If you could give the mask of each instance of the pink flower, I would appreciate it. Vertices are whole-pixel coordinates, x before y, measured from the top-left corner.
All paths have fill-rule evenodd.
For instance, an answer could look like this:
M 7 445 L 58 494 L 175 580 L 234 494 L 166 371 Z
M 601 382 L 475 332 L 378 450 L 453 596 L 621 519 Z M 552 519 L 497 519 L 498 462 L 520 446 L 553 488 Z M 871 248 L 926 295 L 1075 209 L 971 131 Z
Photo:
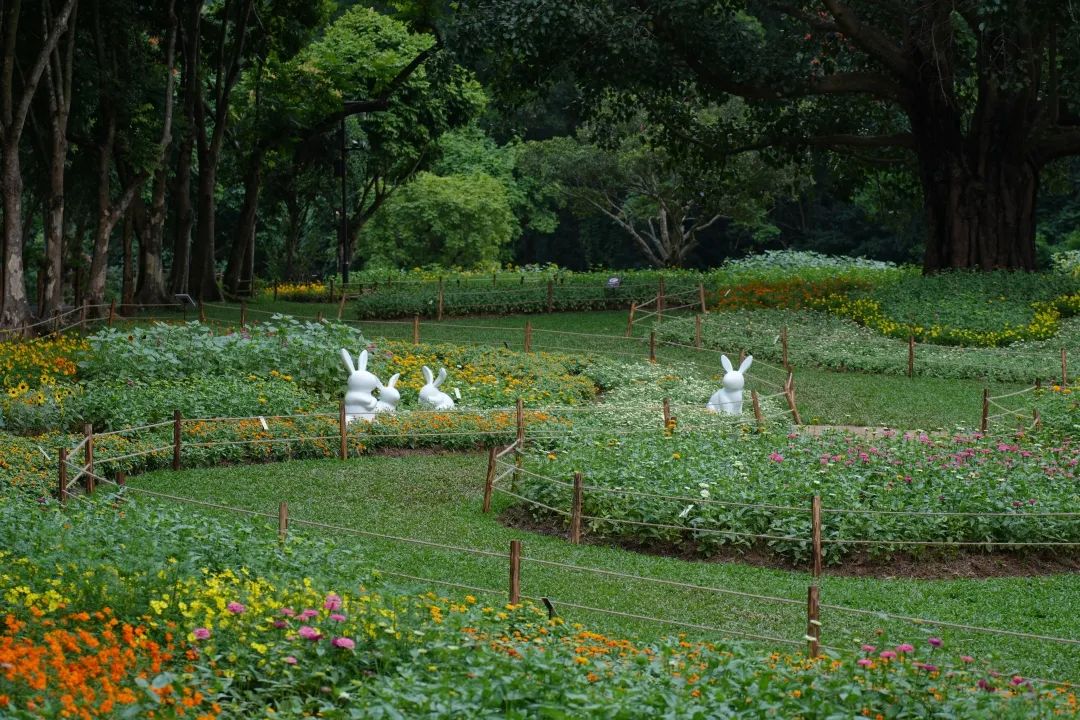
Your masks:
M 324 603 L 324 608 L 333 611 L 340 609 L 342 606 L 342 598 L 334 593 L 328 594 Z
M 329 616 L 331 620 L 339 622 L 343 622 L 346 620 L 346 616 L 338 613 L 334 613 Z
M 296 611 L 291 608 L 287 607 L 280 608 L 280 614 L 288 617 L 292 617 L 296 615 Z
M 939 669 L 936 665 L 921 663 L 917 663 L 916 666 L 924 670 L 929 673 L 937 672 Z
M 337 637 L 332 640 L 332 645 L 339 648 L 351 650 L 355 648 L 355 643 L 352 639 L 344 637 Z
M 246 607 L 238 602 L 231 602 L 225 607 L 228 611 L 234 614 L 241 614 L 246 611 Z
M 896 657 L 896 653 L 891 651 L 886 650 L 880 653 L 880 657 L 887 660 L 892 659 Z
M 292 665 L 296 665 L 298 661 L 295 657 L 290 655 L 282 659 L 284 663 Z
M 936 648 L 941 647 L 942 643 L 942 639 L 935 637 L 930 637 L 927 641 L 932 647 Z
M 297 615 L 297 618 L 302 621 L 310 619 L 318 616 L 318 611 L 313 609 L 306 609 Z
M 895 648 L 898 653 L 909 653 L 913 652 L 915 648 L 910 644 L 905 643 L 900 645 Z
M 876 647 L 868 644 L 864 644 L 860 647 L 864 652 L 871 653 L 875 651 Z
M 283 620 L 277 620 L 273 622 L 273 627 L 278 629 L 282 629 L 288 627 L 288 623 Z
M 1010 683 L 1011 685 L 1016 686 L 1023 684 L 1025 681 L 1023 677 L 1019 676 L 1015 676 L 1011 678 Z
M 960 657 L 961 661 L 965 663 L 973 663 L 975 659 L 971 656 L 967 655 L 963 655 L 961 656 Z
M 193 630 L 193 635 L 196 640 L 203 640 L 208 639 L 211 635 L 211 631 L 204 627 L 200 627 Z
M 780 463 L 784 461 L 784 456 L 775 451 L 771 452 L 768 457 L 771 461 Z
M 300 627 L 298 632 L 300 637 L 306 640 L 315 641 L 319 640 L 323 635 L 316 629 L 305 625 Z
M 858 666 L 869 668 L 873 667 L 873 661 L 869 658 L 860 658 L 857 662 Z

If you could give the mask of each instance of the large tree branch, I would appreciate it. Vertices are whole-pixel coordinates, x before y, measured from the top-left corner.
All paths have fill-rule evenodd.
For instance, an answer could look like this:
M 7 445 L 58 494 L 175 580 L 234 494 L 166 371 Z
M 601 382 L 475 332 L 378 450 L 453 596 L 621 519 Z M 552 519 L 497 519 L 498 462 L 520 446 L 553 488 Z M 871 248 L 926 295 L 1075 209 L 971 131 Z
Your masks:
M 1044 133 L 1043 137 L 1036 143 L 1035 154 L 1041 164 L 1060 158 L 1075 155 L 1080 155 L 1080 127 L 1071 127 L 1069 128 L 1052 128 Z
M 806 139 L 806 144 L 813 146 L 828 147 L 880 148 L 891 147 L 910 149 L 916 149 L 915 137 L 909 133 L 898 133 L 893 135 L 871 136 L 866 136 L 854 134 L 838 134 L 815 136 Z
M 55 18 L 54 25 L 44 40 L 29 74 L 25 78 L 19 104 L 13 115 L 9 115 L 8 108 L 5 107 L 3 122 L 7 131 L 18 135 L 22 130 L 32 102 L 36 87 L 61 36 L 66 32 L 70 16 L 76 4 L 76 0 L 66 0 Z M 4 82 L 10 82 L 9 70 L 5 56 Z M 10 51 L 14 59 L 14 34 L 16 29 L 13 25 Z M 5 91 L 5 96 L 12 91 L 9 86 Z
M 838 0 L 822 0 L 822 4 L 834 17 L 838 25 L 849 38 L 866 53 L 880 62 L 898 77 L 902 79 L 909 79 L 915 74 L 914 69 L 904 56 L 899 46 L 878 29 L 864 22 L 849 8 Z

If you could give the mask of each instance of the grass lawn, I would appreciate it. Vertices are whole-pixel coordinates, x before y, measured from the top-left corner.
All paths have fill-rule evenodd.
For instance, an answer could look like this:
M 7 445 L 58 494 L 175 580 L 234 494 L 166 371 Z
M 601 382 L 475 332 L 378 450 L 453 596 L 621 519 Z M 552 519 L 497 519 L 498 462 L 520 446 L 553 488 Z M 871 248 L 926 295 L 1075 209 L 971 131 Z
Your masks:
M 275 514 L 279 501 L 288 501 L 291 517 L 378 533 L 505 553 L 512 538 L 523 541 L 522 593 L 529 597 L 549 596 L 563 616 L 614 635 L 645 639 L 681 631 L 698 638 L 714 632 L 580 610 L 565 606 L 566 602 L 799 641 L 805 632 L 805 600 L 809 575 L 731 563 L 699 562 L 645 555 L 600 545 L 571 546 L 564 539 L 507 528 L 496 520 L 508 499 L 497 494 L 492 515 L 480 513 L 484 456 L 478 453 L 363 457 L 345 462 L 317 461 L 153 473 L 129 480 L 131 485 Z M 826 576 L 821 583 L 821 603 L 1062 637 L 1077 637 L 1075 618 L 1080 611 L 1080 590 L 1076 576 L 937 581 Z M 939 636 L 945 639 L 944 653 L 1000 656 L 1000 670 L 1053 679 L 1080 679 L 1080 655 L 1077 646 L 941 629 L 823 609 L 823 644 L 856 651 L 860 641 L 882 646 Z M 497 591 L 489 602 L 505 603 L 508 565 L 505 558 L 480 557 L 411 544 L 293 525 L 293 531 L 325 535 L 337 543 L 361 548 L 373 568 L 436 580 L 450 581 Z M 530 558 L 790 599 L 791 605 L 655 584 L 535 564 Z M 448 594 L 467 592 L 446 588 Z

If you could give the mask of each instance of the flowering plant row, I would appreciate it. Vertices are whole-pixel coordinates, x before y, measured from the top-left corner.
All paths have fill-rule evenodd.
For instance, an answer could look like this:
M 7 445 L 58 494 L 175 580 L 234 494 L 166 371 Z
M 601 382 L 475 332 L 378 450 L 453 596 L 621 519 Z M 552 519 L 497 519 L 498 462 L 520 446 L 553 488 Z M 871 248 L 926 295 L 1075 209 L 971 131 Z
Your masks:
M 50 505 L 29 511 L 22 501 L 0 501 L 1 593 L 5 604 L 0 633 L 0 713 L 11 718 L 161 716 L 206 719 L 221 717 L 454 717 L 572 715 L 613 718 L 644 714 L 706 715 L 722 707 L 728 717 L 760 717 L 766 710 L 785 717 L 844 716 L 1052 717 L 1077 713 L 1076 695 L 1068 688 L 1040 687 L 1017 673 L 993 673 L 994 658 L 975 658 L 937 638 L 891 642 L 882 634 L 861 649 L 817 659 L 720 642 L 695 642 L 682 635 L 647 643 L 602 635 L 528 605 L 505 605 L 491 598 L 402 591 L 364 569 L 361 554 L 293 533 L 285 548 L 278 547 L 272 531 L 129 500 L 120 503 L 91 503 L 61 511 Z

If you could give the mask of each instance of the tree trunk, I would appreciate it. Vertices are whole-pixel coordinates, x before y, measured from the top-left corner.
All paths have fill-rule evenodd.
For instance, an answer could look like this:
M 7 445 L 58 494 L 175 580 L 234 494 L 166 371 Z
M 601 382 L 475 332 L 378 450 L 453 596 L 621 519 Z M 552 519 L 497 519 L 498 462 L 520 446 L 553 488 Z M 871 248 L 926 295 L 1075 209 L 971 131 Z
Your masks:
M 180 144 L 176 172 L 171 191 L 172 200 L 171 205 L 174 212 L 173 235 L 173 258 L 170 276 L 170 286 L 173 294 L 188 293 L 192 230 L 194 223 L 194 211 L 191 199 L 191 163 L 194 144 L 193 133 L 194 116 L 187 116 L 184 139 Z
M 929 273 L 956 268 L 1036 270 L 1035 211 L 1039 173 L 1034 163 L 1021 161 L 1012 163 L 993 150 L 975 162 L 954 154 L 936 153 L 920 162 L 928 229 L 923 271 Z
M 30 309 L 24 284 L 22 217 L 22 193 L 23 187 L 19 154 L 19 143 L 17 138 L 5 138 L 3 145 L 3 156 L 0 162 L 0 184 L 2 188 L 3 220 L 3 257 L 2 300 L 0 304 L 0 327 L 16 327 L 29 321 Z
M 258 202 L 262 184 L 263 154 L 262 149 L 256 149 L 249 160 L 245 178 L 245 193 L 237 235 L 234 239 L 225 273 L 225 287 L 231 295 L 236 296 L 250 291 L 251 287 L 243 282 L 252 278 L 244 277 L 249 274 L 249 266 L 253 251 L 257 226 L 257 219 Z
M 65 184 L 65 164 L 67 153 L 66 129 L 54 123 L 52 130 L 52 152 L 49 169 L 49 195 L 45 220 L 46 271 L 43 302 L 42 306 L 39 310 L 39 317 L 48 317 L 61 307 L 63 300 L 63 285 L 62 281 L 65 202 L 64 196 Z
M 123 254 L 121 300 L 121 306 L 126 307 L 132 305 L 134 290 L 134 282 L 132 252 L 132 239 L 134 232 L 134 203 L 132 203 L 125 214 L 122 229 L 122 246 Z
M 145 222 L 136 224 L 140 241 L 138 257 L 138 280 L 134 300 L 140 304 L 163 304 L 171 301 L 167 287 L 162 256 L 164 239 L 165 203 L 167 165 L 163 162 L 156 174 L 150 211 L 147 213 L 141 205 L 141 199 L 136 198 L 132 206 L 137 220 L 140 213 L 144 215 Z
M 203 301 L 214 302 L 222 300 L 222 296 L 216 280 L 215 255 L 215 224 L 216 202 L 214 194 L 216 182 L 217 158 L 210 159 L 209 154 L 200 149 L 199 156 L 198 199 L 198 212 L 195 241 L 191 253 L 190 290 L 195 297 Z
M 295 256 L 300 239 L 303 224 L 302 219 L 302 210 L 297 195 L 295 183 L 291 183 L 285 200 L 288 217 L 288 227 L 286 239 L 284 270 L 283 274 L 285 280 L 292 281 L 296 279 Z

